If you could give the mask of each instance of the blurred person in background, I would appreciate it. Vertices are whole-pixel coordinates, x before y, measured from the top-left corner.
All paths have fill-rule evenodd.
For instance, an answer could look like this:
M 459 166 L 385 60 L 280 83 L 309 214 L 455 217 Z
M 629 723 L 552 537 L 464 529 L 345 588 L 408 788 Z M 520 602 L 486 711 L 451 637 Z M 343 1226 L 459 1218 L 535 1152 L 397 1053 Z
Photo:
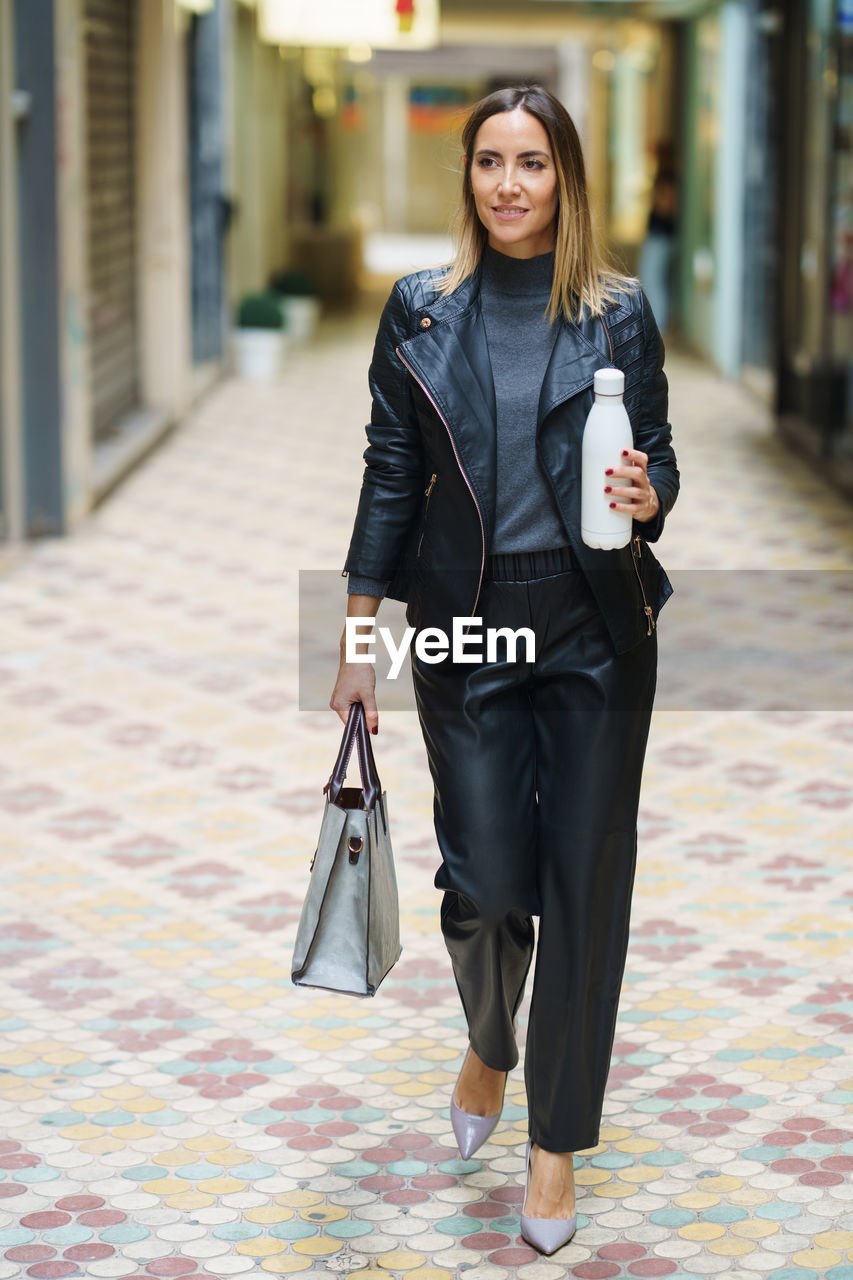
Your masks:
M 663 332 L 668 329 L 672 288 L 672 274 L 676 236 L 677 189 L 675 173 L 668 169 L 659 169 L 654 179 L 651 204 L 645 238 L 640 249 L 638 269 L 639 276 L 659 328 Z
M 456 258 L 447 266 L 413 273 L 397 281 L 383 310 L 369 373 L 372 407 L 362 484 L 348 556 L 348 617 L 374 618 L 384 595 L 406 601 L 409 626 L 452 632 L 453 619 L 478 618 L 482 627 L 531 628 L 536 656 L 514 655 L 433 661 L 411 655 L 415 697 L 434 787 L 434 823 L 442 860 L 434 884 L 443 891 L 441 926 L 468 1025 L 468 1045 L 449 1105 L 453 1130 L 466 1160 L 489 1137 L 501 1114 L 508 1071 L 518 1064 L 517 1018 L 535 943 L 533 916 L 539 916 L 538 947 L 526 1040 L 525 1079 L 530 1117 L 521 1235 L 544 1254 L 567 1244 L 575 1229 L 574 1153 L 597 1145 L 628 939 L 640 782 L 656 680 L 656 616 L 673 588 L 648 545 L 659 538 L 680 484 L 668 421 L 663 343 L 640 283 L 609 268 L 592 231 L 581 144 L 564 105 L 541 86 L 500 89 L 474 105 L 463 131 L 464 156 Z M 581 439 L 597 367 L 621 367 L 635 445 L 600 477 L 612 507 L 631 514 L 631 541 L 607 552 L 585 547 L 580 532 Z M 347 660 L 343 632 L 340 668 L 329 703 L 345 723 L 352 702 L 362 701 L 368 728 L 378 732 L 374 666 Z

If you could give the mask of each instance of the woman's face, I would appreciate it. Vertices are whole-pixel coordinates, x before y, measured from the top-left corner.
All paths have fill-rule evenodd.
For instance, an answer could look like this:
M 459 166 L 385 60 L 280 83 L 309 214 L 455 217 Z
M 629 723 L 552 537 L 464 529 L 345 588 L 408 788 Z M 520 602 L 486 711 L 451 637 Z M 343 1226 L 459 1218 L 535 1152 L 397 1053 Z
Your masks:
M 486 229 L 490 246 L 510 256 L 525 258 L 548 252 L 554 247 L 557 207 L 557 176 L 547 132 L 537 119 L 522 108 L 492 115 L 479 128 L 474 143 L 470 177 L 478 216 Z

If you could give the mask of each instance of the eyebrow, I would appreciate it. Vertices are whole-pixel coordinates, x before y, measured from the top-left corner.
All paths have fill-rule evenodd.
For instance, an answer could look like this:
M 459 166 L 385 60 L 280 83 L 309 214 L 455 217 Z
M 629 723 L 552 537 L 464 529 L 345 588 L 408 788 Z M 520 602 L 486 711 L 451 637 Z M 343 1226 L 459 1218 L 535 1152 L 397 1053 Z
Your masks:
M 544 156 L 549 159 L 549 154 L 541 150 L 530 150 L 517 153 L 517 158 L 525 158 L 535 156 Z M 482 148 L 477 150 L 476 154 L 493 156 L 497 158 L 503 158 L 502 153 L 495 150 Z

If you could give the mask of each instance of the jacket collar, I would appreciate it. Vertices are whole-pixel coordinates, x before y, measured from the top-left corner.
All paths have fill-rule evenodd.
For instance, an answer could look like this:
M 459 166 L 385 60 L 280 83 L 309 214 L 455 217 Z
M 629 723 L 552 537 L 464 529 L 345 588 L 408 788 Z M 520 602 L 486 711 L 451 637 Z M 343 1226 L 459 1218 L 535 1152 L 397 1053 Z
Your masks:
M 494 524 L 496 482 L 496 410 L 493 377 L 480 305 L 480 271 L 479 267 L 450 295 L 438 297 L 413 311 L 419 330 L 397 348 L 436 406 L 445 422 L 461 465 L 474 490 L 484 523 L 487 543 L 491 541 Z M 610 358 L 607 338 L 600 320 L 589 316 L 586 306 L 579 322 L 560 321 L 539 397 L 536 431 L 538 439 L 546 418 L 556 407 L 572 400 L 592 385 L 596 369 L 615 366 Z M 588 407 L 575 401 L 568 411 L 569 427 L 579 445 Z M 613 309 L 613 319 L 618 318 L 618 309 Z

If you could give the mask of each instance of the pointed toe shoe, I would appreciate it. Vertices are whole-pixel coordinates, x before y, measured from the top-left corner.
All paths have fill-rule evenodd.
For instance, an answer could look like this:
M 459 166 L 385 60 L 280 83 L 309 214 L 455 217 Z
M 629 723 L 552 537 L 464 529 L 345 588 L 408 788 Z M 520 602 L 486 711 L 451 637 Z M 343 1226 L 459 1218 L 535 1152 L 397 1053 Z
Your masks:
M 569 1219 L 555 1219 L 530 1217 L 521 1212 L 521 1234 L 525 1241 L 544 1254 L 551 1254 L 569 1242 L 575 1233 L 577 1222 L 576 1212 Z M 528 1140 L 526 1150 L 526 1168 L 525 1189 L 523 1206 L 526 1202 L 529 1185 L 531 1165 L 530 1155 L 532 1143 Z
M 462 1159 L 469 1159 L 486 1140 L 495 1128 L 502 1113 L 502 1107 L 496 1114 L 484 1116 L 467 1113 L 455 1103 L 455 1084 L 451 1099 L 450 1112 L 452 1125 Z

